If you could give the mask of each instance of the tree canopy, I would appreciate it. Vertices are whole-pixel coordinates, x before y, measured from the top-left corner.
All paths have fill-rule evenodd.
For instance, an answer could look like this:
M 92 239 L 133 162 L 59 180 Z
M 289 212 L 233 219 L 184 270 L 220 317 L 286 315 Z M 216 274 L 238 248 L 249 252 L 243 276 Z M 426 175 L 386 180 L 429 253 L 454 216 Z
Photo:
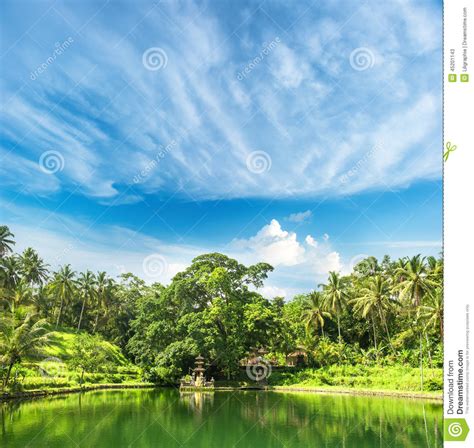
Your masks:
M 307 364 L 315 367 L 334 362 L 364 363 L 405 362 L 415 365 L 420 358 L 420 351 L 428 353 L 429 363 L 441 363 L 443 326 L 442 258 L 417 256 L 392 261 L 387 255 L 381 262 L 372 256 L 360 261 L 349 275 L 329 271 L 327 281 L 314 290 L 288 298 L 264 298 L 260 292 L 273 267 L 263 262 L 247 266 L 221 253 L 210 253 L 197 256 L 186 269 L 176 274 L 168 285 L 148 284 L 130 272 L 113 278 L 106 273 L 89 271 L 78 273 L 68 264 L 53 271 L 31 247 L 19 254 L 13 253 L 14 237 L 8 227 L 0 226 L 0 303 L 2 331 L 0 345 L 3 362 L 9 365 L 20 362 L 27 345 L 33 351 L 43 343 L 47 329 L 61 326 L 100 336 L 118 345 L 127 357 L 144 369 L 148 379 L 176 378 L 188 372 L 198 354 L 204 355 L 215 373 L 230 379 L 238 373 L 240 362 L 260 348 L 264 348 L 273 362 L 285 364 L 293 352 L 304 350 Z M 84 351 L 90 341 L 84 339 Z

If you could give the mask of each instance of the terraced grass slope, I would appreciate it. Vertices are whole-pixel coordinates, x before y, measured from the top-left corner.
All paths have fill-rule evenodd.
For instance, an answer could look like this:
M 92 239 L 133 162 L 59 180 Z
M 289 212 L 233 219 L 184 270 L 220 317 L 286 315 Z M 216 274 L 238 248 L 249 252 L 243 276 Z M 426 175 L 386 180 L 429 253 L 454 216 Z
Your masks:
M 52 389 L 73 388 L 80 385 L 82 370 L 71 367 L 70 362 L 74 354 L 74 346 L 79 335 L 74 329 L 60 328 L 52 333 L 49 344 L 41 350 L 41 355 L 26 359 L 14 368 L 10 389 L 27 391 L 43 389 Z M 141 370 L 126 359 L 119 347 L 98 337 L 99 345 L 106 353 L 107 363 L 91 371 L 86 371 L 83 378 L 84 385 L 103 384 L 141 384 Z
M 43 351 L 46 357 L 54 357 L 66 362 L 72 358 L 74 344 L 79 334 L 75 330 L 62 328 L 52 333 L 50 341 L 50 345 L 44 348 Z M 121 352 L 120 348 L 109 342 L 102 339 L 101 343 L 101 347 L 105 350 L 110 361 L 117 366 L 128 366 L 130 363 Z

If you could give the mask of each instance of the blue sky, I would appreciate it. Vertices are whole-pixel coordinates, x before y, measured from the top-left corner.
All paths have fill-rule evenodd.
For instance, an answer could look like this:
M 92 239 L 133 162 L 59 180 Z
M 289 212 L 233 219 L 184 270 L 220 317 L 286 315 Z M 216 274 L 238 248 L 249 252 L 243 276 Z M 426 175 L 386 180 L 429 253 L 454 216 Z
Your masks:
M 53 267 L 67 262 L 79 269 L 104 269 L 114 274 L 130 270 L 147 279 L 166 282 L 200 252 L 219 250 L 248 263 L 267 260 L 276 267 L 263 293 L 290 295 L 317 286 L 331 269 L 346 271 L 363 255 L 437 254 L 441 247 L 441 2 L 399 1 L 381 2 L 282 2 L 278 1 L 148 2 L 3 2 L 1 15 L 2 111 L 0 146 L 0 217 L 16 234 L 19 249 L 32 244 Z

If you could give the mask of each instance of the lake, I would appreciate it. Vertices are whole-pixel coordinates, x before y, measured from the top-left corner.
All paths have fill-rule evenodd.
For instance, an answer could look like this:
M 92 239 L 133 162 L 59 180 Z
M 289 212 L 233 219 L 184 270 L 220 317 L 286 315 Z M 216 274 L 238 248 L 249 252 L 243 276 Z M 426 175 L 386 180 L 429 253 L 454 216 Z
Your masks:
M 186 447 L 201 448 L 254 447 L 259 448 L 288 447 L 322 447 L 361 448 L 386 447 L 395 448 L 442 447 L 442 402 L 384 397 L 355 396 L 303 393 L 286 393 L 255 391 L 241 392 L 189 393 L 181 394 L 175 389 L 150 390 L 146 389 L 98 391 L 25 401 L 0 404 L 2 424 L 0 446 L 12 448 L 22 447 L 47 448 L 88 447 L 108 448 L 129 447 Z

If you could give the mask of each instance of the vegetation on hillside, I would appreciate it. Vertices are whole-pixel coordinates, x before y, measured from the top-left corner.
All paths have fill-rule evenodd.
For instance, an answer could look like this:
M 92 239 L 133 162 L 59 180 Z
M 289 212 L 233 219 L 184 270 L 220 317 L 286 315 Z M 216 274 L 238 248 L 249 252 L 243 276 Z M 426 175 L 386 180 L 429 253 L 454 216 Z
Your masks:
M 299 295 L 286 302 L 281 296 L 268 300 L 258 292 L 273 267 L 266 263 L 246 266 L 222 254 L 214 253 L 198 256 L 187 269 L 177 274 L 167 286 L 156 283 L 149 285 L 129 272 L 114 280 L 104 272 L 75 272 L 71 266 L 65 265 L 55 272 L 51 271 L 34 249 L 28 248 L 21 254 L 13 253 L 14 237 L 6 225 L 0 228 L 0 276 L 1 312 L 0 355 L 2 382 L 5 388 L 12 380 L 12 373 L 28 360 L 54 356 L 60 333 L 54 333 L 55 329 L 67 328 L 67 335 L 76 335 L 66 361 L 82 383 L 85 375 L 107 370 L 106 365 L 120 365 L 121 361 L 100 348 L 106 341 L 119 347 L 126 358 L 142 368 L 144 379 L 168 384 L 188 372 L 198 354 L 205 356 L 214 375 L 229 379 L 239 377 L 239 363 L 255 349 L 264 348 L 268 353 L 266 357 L 275 364 L 285 365 L 288 358 L 295 350 L 305 354 L 306 374 L 296 372 L 280 379 L 287 384 L 301 383 L 301 375 L 310 375 L 317 384 L 321 379 L 322 369 L 346 368 L 354 377 L 367 375 L 359 368 L 405 368 L 425 374 L 425 390 L 441 389 L 443 318 L 442 280 L 444 263 L 441 258 L 416 256 L 392 261 L 387 255 L 380 263 L 374 256 L 363 259 L 347 277 L 330 271 L 327 282 L 314 291 Z M 351 385 L 359 386 L 355 379 Z M 403 381 L 396 386 L 403 388 Z

